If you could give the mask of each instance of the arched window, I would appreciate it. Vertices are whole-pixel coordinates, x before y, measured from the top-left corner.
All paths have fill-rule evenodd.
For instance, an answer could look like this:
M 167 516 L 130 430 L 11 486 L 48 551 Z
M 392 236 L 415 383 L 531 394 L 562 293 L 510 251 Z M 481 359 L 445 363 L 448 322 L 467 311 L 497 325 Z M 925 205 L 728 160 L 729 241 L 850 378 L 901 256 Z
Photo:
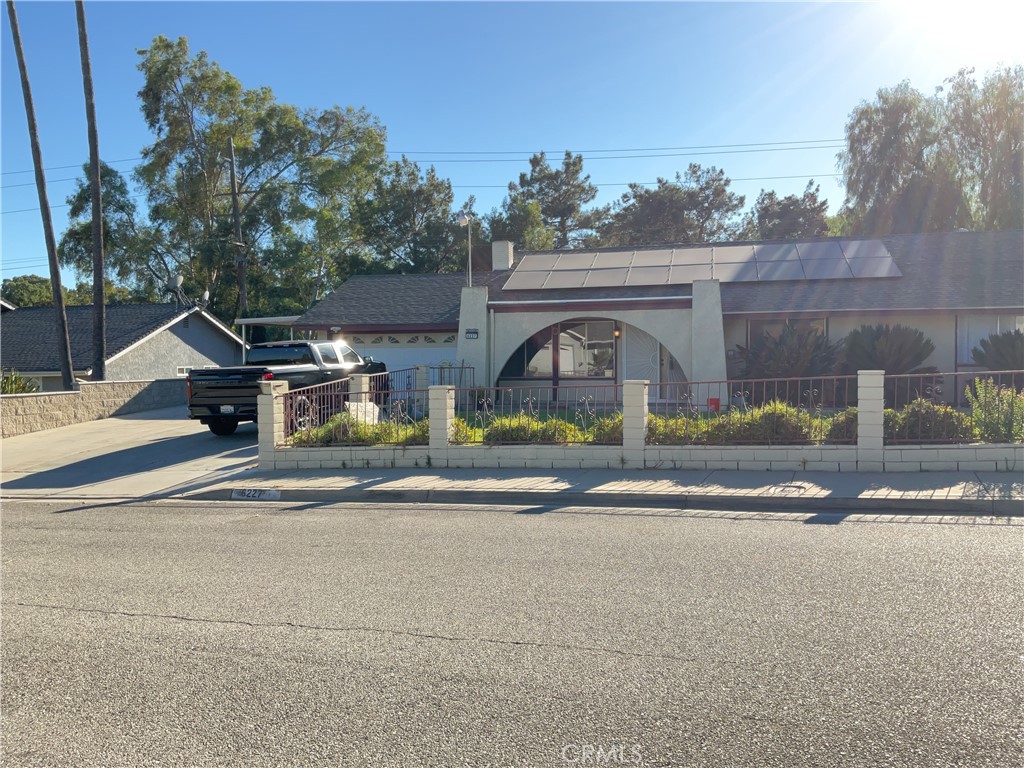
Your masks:
M 534 378 L 554 380 L 573 378 L 591 378 L 614 379 L 616 368 L 616 341 L 614 320 L 581 319 L 563 322 L 549 327 L 532 336 L 517 349 L 503 367 L 500 378 Z

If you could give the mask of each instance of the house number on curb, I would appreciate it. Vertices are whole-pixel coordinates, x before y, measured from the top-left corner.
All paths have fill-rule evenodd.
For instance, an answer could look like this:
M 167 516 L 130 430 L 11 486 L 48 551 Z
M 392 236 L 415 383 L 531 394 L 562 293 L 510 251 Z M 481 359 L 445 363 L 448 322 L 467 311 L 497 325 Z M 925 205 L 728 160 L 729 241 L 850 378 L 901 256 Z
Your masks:
M 281 493 L 279 490 L 267 489 L 233 489 L 231 493 L 231 500 L 257 500 L 278 501 L 281 497 Z

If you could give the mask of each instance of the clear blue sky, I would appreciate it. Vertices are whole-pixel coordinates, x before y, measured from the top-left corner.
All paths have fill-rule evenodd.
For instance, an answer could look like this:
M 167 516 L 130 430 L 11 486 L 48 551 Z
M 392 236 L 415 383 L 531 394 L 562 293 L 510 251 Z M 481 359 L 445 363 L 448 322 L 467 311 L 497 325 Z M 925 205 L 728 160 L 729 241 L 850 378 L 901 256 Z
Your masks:
M 813 176 L 835 212 L 842 200 L 834 159 L 851 109 L 904 79 L 927 94 L 962 67 L 975 67 L 980 74 L 1024 60 L 1022 12 L 1010 3 L 894 0 L 887 3 L 599 3 L 86 2 L 102 157 L 125 173 L 152 138 L 142 121 L 137 94 L 142 82 L 136 52 L 158 35 L 185 37 L 248 87 L 269 86 L 279 100 L 305 107 L 364 106 L 386 125 L 389 151 L 435 167 L 455 185 L 456 205 L 474 193 L 481 213 L 501 204 L 507 183 L 528 167 L 529 154 L 546 149 L 556 161 L 566 149 L 585 153 L 585 169 L 600 188 L 599 203 L 614 201 L 628 182 L 650 183 L 697 163 L 721 167 L 750 205 L 762 188 L 798 194 Z M 17 5 L 35 103 L 57 238 L 67 225 L 65 200 L 88 152 L 74 4 L 21 0 Z M 5 278 L 24 273 L 46 274 L 46 258 L 26 125 L 6 10 L 2 22 L 2 270 Z M 688 147 L 819 141 L 819 147 L 758 152 Z

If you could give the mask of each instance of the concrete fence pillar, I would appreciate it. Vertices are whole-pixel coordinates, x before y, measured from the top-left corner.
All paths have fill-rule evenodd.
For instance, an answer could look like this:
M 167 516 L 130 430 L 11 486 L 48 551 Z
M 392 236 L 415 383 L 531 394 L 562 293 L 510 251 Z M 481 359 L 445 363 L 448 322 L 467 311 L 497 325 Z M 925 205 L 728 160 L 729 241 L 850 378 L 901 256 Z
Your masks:
M 260 393 L 257 398 L 258 434 L 258 464 L 260 469 L 275 469 L 276 447 L 284 443 L 285 435 L 285 416 L 282 395 L 288 391 L 289 385 L 287 381 L 260 381 Z
M 643 468 L 648 416 L 648 394 L 649 382 L 645 380 L 625 381 L 623 385 L 623 466 Z
M 436 385 L 429 387 L 429 450 L 431 458 L 442 467 L 447 461 L 447 454 L 452 424 L 455 416 L 455 406 L 454 389 L 446 385 Z
M 858 370 L 857 442 L 857 471 L 884 471 L 884 371 L 874 370 Z
M 350 402 L 367 403 L 371 401 L 371 380 L 369 374 L 352 374 L 350 384 Z

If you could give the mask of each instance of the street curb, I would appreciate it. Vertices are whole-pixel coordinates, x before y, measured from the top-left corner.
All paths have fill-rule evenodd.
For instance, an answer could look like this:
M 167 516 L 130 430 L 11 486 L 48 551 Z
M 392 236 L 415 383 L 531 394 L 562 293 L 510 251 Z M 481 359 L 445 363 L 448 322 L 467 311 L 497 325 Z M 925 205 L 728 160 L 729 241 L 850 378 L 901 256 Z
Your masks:
M 514 491 L 432 490 L 342 489 L 261 489 L 221 487 L 178 496 L 189 500 L 210 501 L 258 501 L 324 503 L 384 503 L 468 505 L 553 506 L 693 509 L 708 510 L 813 512 L 817 513 L 850 512 L 938 515 L 1024 516 L 1024 500 L 983 498 L 965 499 L 792 497 L 657 494 L 651 493 L 590 493 L 567 491 L 544 492 Z M 260 491 L 275 491 L 263 496 Z

